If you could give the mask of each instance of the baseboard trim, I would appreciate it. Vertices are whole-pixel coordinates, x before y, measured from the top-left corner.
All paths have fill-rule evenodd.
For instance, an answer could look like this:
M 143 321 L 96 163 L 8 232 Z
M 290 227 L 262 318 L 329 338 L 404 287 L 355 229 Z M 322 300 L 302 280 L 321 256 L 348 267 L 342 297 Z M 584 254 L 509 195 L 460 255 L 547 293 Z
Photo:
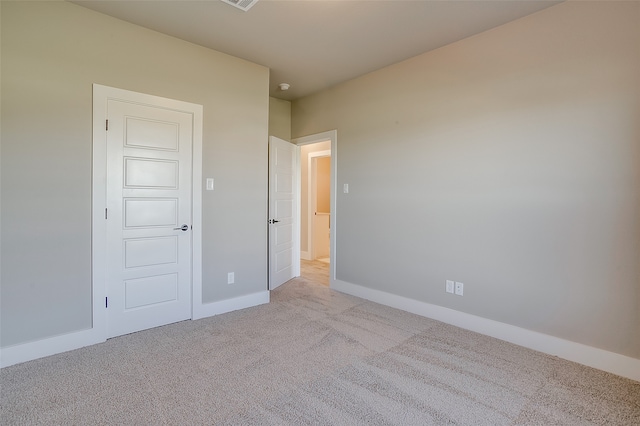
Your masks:
M 269 303 L 270 299 L 270 294 L 268 290 L 247 295 L 210 303 L 203 304 L 193 311 L 193 320 L 195 320 L 217 315 L 264 304 Z
M 634 380 L 640 381 L 640 360 L 619 354 L 511 325 L 465 313 L 451 309 L 364 287 L 339 280 L 332 280 L 331 288 L 338 291 L 436 320 L 535 350 Z
M 97 329 L 93 328 L 76 332 L 55 336 L 31 342 L 0 348 L 0 369 L 5 367 L 77 349 L 106 341 L 106 336 Z M 217 302 L 199 305 L 199 309 L 194 309 L 193 316 L 194 320 L 225 313 L 258 305 L 269 303 L 270 293 L 266 291 L 256 293 Z
M 309 252 L 307 251 L 301 251 L 300 254 L 300 258 L 304 260 L 312 260 Z
M 104 342 L 106 339 L 98 334 L 94 328 L 80 331 L 69 333 L 26 343 L 0 348 L 0 368 L 2 368 L 36 359 L 57 354 Z

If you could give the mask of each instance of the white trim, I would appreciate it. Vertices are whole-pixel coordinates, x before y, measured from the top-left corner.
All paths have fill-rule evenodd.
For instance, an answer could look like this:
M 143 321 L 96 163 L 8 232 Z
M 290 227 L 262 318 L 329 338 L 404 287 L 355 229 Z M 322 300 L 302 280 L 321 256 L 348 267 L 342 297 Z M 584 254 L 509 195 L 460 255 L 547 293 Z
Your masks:
M 93 138 L 92 213 L 92 259 L 93 331 L 95 341 L 105 341 L 107 334 L 107 319 L 105 307 L 106 285 L 106 223 L 104 216 L 106 205 L 107 172 L 106 167 L 106 141 L 105 120 L 107 116 L 107 103 L 109 99 L 117 99 L 147 105 L 157 106 L 161 105 L 166 108 L 191 114 L 193 119 L 192 162 L 192 250 L 191 281 L 192 313 L 202 305 L 202 145 L 203 106 L 195 104 L 101 85 L 93 84 Z
M 225 300 L 202 304 L 197 310 L 194 310 L 194 315 L 193 320 L 201 319 L 203 318 L 230 312 L 269 303 L 270 299 L 270 291 L 262 291 L 256 293 Z
M 337 153 L 337 130 L 331 130 L 320 133 L 293 139 L 292 142 L 299 146 L 331 140 L 331 175 L 330 226 L 330 287 L 333 287 L 336 277 L 336 246 L 336 232 L 337 216 L 336 212 L 337 206 Z M 300 192 L 298 197 L 300 200 Z
M 100 343 L 106 340 L 93 329 L 88 329 L 80 331 L 47 338 L 35 341 L 2 348 L 0 350 L 0 368 L 2 368 L 40 358 Z
M 43 339 L 32 342 L 11 346 L 0 349 L 0 368 L 2 368 L 36 359 L 61 353 L 104 342 L 105 340 L 94 328 Z M 194 320 L 268 303 L 270 295 L 268 290 L 256 293 L 217 302 L 201 304 L 199 309 L 194 309 Z
M 640 382 L 640 360 L 593 347 L 511 325 L 431 304 L 338 280 L 334 280 L 332 284 L 333 289 L 378 303 L 437 320 L 465 329 L 493 337 L 531 349 L 635 380 Z
M 198 309 L 203 305 L 202 298 L 202 231 L 203 227 L 202 222 L 202 189 L 203 175 L 202 171 L 203 129 L 203 106 L 191 104 L 199 108 L 197 112 L 193 114 L 194 119 L 193 126 L 192 169 L 192 268 L 191 272 L 192 276 L 192 320 L 195 315 L 194 311 Z

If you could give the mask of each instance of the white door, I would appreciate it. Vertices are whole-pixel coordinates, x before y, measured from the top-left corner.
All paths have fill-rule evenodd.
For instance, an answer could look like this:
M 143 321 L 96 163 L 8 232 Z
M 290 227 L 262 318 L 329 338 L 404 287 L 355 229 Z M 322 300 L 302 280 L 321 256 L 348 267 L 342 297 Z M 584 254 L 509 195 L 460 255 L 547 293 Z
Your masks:
M 299 147 L 284 140 L 270 136 L 269 141 L 269 289 L 272 290 L 294 277 L 296 272 L 295 263 L 299 258 L 298 251 L 294 243 L 298 232 L 297 196 L 298 187 L 297 182 L 297 167 L 299 155 Z
M 107 337 L 116 336 L 191 318 L 191 223 L 193 114 L 156 106 L 109 99 L 107 105 L 107 212 L 106 283 L 107 299 Z

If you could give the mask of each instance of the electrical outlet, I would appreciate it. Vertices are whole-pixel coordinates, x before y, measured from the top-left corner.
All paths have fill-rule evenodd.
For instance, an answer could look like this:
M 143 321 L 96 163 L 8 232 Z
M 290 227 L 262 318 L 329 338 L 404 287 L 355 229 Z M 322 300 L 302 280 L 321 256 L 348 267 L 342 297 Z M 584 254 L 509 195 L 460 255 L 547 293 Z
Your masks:
M 454 293 L 454 281 L 448 280 L 446 280 L 446 292 L 449 293 Z
M 235 280 L 234 273 L 235 272 L 229 272 L 228 275 L 228 284 L 233 284 Z
M 461 296 L 463 296 L 464 286 L 464 284 L 460 282 L 455 282 L 455 294 Z

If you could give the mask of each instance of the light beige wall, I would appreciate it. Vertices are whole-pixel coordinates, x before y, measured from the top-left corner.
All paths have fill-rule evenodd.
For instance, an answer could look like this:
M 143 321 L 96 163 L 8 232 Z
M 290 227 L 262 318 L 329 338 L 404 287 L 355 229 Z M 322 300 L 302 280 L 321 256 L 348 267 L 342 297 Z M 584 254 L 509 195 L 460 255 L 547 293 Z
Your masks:
M 337 195 L 337 279 L 446 307 L 640 359 L 640 83 L 640 2 L 565 2 L 525 18 L 356 79 L 292 103 L 292 136 L 296 137 L 335 128 L 339 134 L 337 185 L 350 184 L 350 193 Z M 464 282 L 464 297 L 445 294 L 445 279 Z
M 91 238 L 92 84 L 96 83 L 204 105 L 203 151 L 202 156 L 203 176 L 216 178 L 216 191 L 203 191 L 203 296 L 205 303 L 266 290 L 266 213 L 268 113 L 269 107 L 267 68 L 213 51 L 96 13 L 67 2 L 2 2 L 2 117 L 2 160 L 1 168 L 2 196 L 1 346 L 9 346 L 91 327 Z M 226 285 L 226 273 L 235 271 L 236 285 Z
M 287 141 L 291 141 L 291 102 L 271 97 L 269 99 L 269 135 L 274 136 Z
M 316 152 L 330 150 L 331 148 L 331 141 L 327 141 L 306 145 L 302 145 L 300 149 L 301 183 L 301 215 L 300 220 L 301 224 L 300 239 L 301 252 L 309 252 L 308 241 L 308 226 L 309 228 L 308 219 L 308 203 L 309 199 L 308 182 L 308 170 L 309 154 Z M 313 132 L 317 134 L 321 132 Z M 308 136 L 305 134 L 301 136 Z
M 317 173 L 316 180 L 316 206 L 318 212 L 326 213 L 330 213 L 330 173 L 331 157 L 321 157 L 316 159 L 317 163 L 316 168 Z

